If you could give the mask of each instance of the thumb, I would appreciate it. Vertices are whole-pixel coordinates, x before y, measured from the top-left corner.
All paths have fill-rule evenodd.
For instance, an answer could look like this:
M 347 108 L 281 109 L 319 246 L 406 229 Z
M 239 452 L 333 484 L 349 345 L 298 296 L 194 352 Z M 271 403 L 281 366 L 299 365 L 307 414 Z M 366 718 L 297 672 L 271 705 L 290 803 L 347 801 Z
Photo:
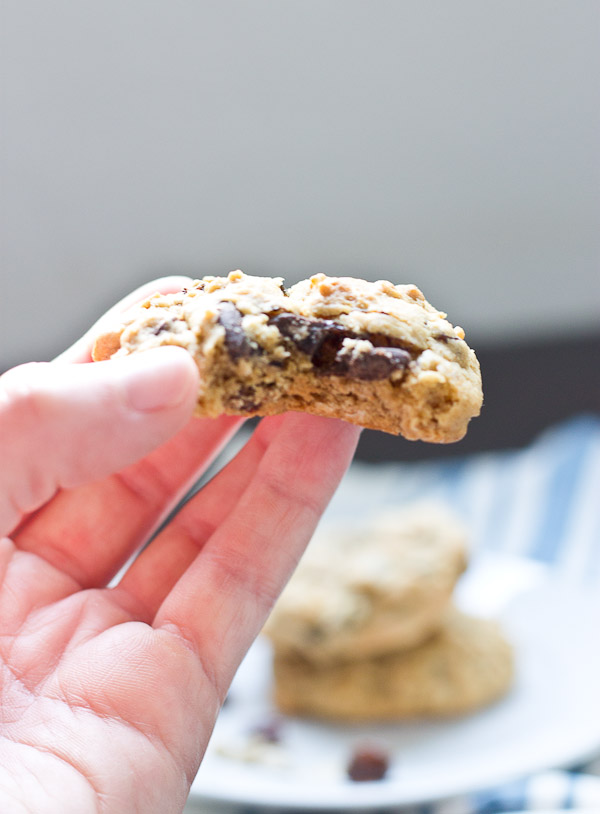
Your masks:
M 90 364 L 31 363 L 10 370 L 0 378 L 0 535 L 9 533 L 25 515 L 40 507 L 61 487 L 72 487 L 107 476 L 140 459 L 173 435 L 191 418 L 197 395 L 198 373 L 193 360 L 182 348 L 163 347 L 120 359 Z

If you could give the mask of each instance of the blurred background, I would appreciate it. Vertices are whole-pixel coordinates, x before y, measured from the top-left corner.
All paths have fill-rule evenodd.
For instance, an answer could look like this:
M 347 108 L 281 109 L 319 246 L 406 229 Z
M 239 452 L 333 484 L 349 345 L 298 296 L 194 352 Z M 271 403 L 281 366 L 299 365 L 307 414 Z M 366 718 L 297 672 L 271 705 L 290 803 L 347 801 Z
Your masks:
M 456 0 L 451 3 L 429 0 L 270 0 L 86 1 L 4 0 L 1 7 L 1 212 L 0 371 L 23 361 L 50 359 L 85 330 L 112 303 L 143 281 L 165 274 L 221 274 L 238 267 L 251 274 L 281 275 L 290 283 L 319 271 L 417 283 L 431 302 L 464 328 L 482 363 L 485 409 L 462 444 L 441 449 L 365 432 L 359 454 L 368 459 L 439 456 L 524 444 L 544 427 L 571 415 L 600 410 L 600 166 L 597 158 L 600 141 L 600 8 L 596 0 Z
M 581 591 L 593 589 L 594 605 L 551 598 L 534 626 L 527 614 L 516 615 L 532 633 L 516 656 L 519 671 L 531 663 L 538 672 L 506 701 L 524 705 L 513 730 L 505 723 L 486 740 L 526 759 L 518 770 L 582 762 L 581 731 L 595 749 L 594 811 L 600 800 L 597 705 L 600 506 L 600 46 L 599 0 L 111 0 L 0 0 L 0 372 L 25 361 L 50 359 L 79 337 L 109 306 L 143 282 L 165 274 L 220 275 L 238 267 L 250 274 L 283 276 L 288 284 L 318 272 L 418 284 L 430 301 L 464 329 L 482 364 L 485 399 L 483 411 L 459 445 L 428 445 L 365 430 L 358 457 L 332 504 L 328 518 L 352 521 L 425 496 L 441 500 L 464 520 L 474 555 L 501 554 L 554 568 Z M 423 756 L 425 801 L 447 765 L 473 767 L 472 786 L 481 782 L 461 741 L 442 739 L 439 770 L 417 732 L 415 754 Z M 476 807 L 452 808 L 473 813 L 526 807 L 478 794 Z M 238 769 L 226 767 L 225 792 L 240 789 Z M 399 751 L 401 771 L 412 764 L 409 738 Z M 577 803 L 576 782 L 571 776 L 561 800 Z M 534 776 L 536 809 L 550 807 Z M 496 764 L 476 737 L 473 755 Z M 559 746 L 560 760 L 547 757 L 546 744 Z

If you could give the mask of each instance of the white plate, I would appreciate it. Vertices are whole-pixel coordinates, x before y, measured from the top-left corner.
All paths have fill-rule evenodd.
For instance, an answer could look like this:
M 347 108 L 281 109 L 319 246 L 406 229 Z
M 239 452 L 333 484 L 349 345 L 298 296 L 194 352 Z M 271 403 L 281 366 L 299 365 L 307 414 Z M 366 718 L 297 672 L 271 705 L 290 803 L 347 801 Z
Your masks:
M 598 644 L 600 597 L 557 579 L 538 564 L 522 559 L 489 557 L 473 564 L 457 591 L 458 603 L 471 612 L 499 617 L 516 651 L 517 676 L 513 690 L 497 704 L 462 719 L 370 726 L 336 726 L 289 718 L 283 719 L 281 749 L 274 755 L 284 763 L 248 762 L 219 753 L 223 749 L 231 753 L 248 741 L 248 731 L 275 716 L 270 699 L 270 655 L 268 645 L 260 640 L 253 646 L 235 678 L 229 701 L 220 715 L 207 755 L 192 787 L 191 800 L 285 808 L 353 810 L 422 803 L 490 787 L 540 770 L 567 766 L 591 757 L 600 747 L 600 648 Z M 389 750 L 393 761 L 385 781 L 353 783 L 344 776 L 348 759 L 355 745 L 375 741 Z

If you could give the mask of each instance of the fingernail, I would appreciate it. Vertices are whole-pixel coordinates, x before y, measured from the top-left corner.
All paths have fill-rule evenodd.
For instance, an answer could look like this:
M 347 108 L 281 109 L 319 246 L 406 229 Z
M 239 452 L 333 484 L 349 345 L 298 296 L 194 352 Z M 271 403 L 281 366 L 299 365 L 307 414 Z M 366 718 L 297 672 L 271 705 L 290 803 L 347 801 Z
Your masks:
M 176 407 L 190 397 L 193 386 L 193 362 L 180 348 L 162 347 L 123 359 L 123 364 L 127 366 L 124 376 L 124 390 L 126 401 L 129 407 L 140 412 L 149 412 Z

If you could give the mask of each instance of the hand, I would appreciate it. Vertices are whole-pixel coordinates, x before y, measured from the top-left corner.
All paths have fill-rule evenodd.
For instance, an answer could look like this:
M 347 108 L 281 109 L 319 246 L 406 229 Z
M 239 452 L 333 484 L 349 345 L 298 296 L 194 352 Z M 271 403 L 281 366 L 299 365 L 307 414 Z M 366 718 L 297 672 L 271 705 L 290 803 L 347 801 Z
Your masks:
M 342 422 L 293 413 L 263 420 L 244 449 L 167 524 L 137 558 L 132 559 L 243 422 L 239 418 L 191 419 L 199 374 L 187 353 L 179 348 L 163 348 L 120 360 L 89 364 L 91 337 L 87 336 L 55 362 L 21 366 L 0 377 L 0 808 L 1 812 L 157 814 L 181 811 L 233 674 L 294 567 L 351 458 L 359 430 Z M 161 283 L 164 291 L 180 288 L 181 280 Z M 118 584 L 107 587 L 129 561 Z M 132 298 L 141 299 L 148 291 L 140 290 Z

